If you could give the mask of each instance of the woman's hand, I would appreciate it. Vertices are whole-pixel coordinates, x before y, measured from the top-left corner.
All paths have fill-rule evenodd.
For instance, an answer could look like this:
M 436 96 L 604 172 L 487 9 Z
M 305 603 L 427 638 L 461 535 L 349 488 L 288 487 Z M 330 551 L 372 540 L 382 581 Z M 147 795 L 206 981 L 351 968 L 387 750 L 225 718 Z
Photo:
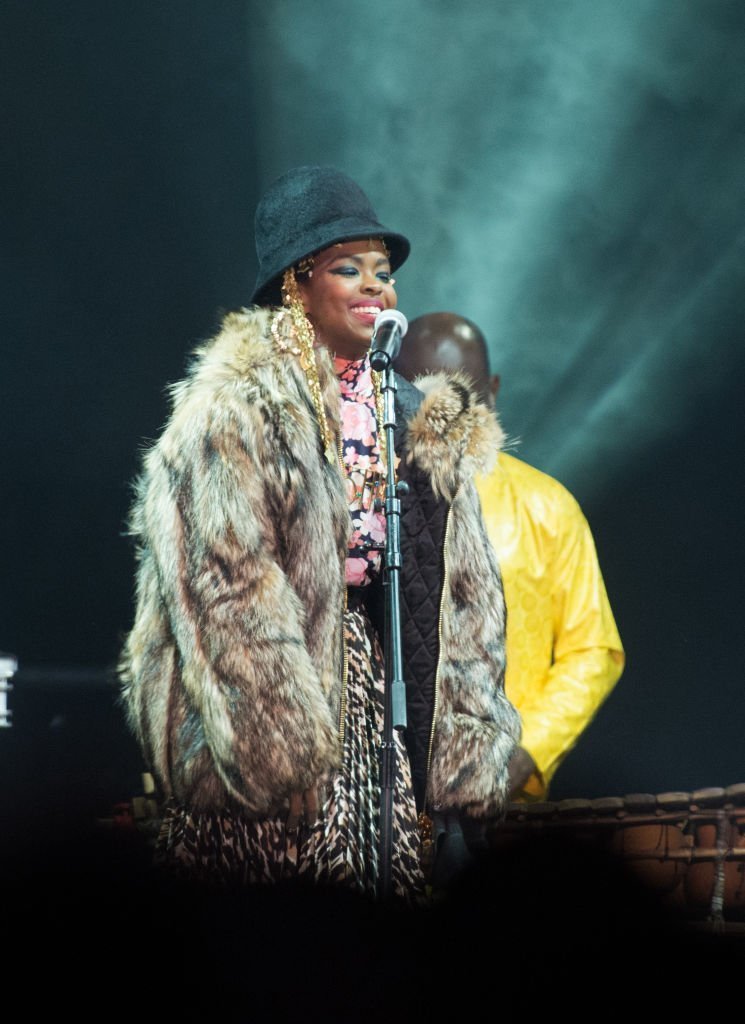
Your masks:
M 517 747 L 510 761 L 508 769 L 508 796 L 513 799 L 517 798 L 531 775 L 537 771 L 537 767 L 530 754 L 523 747 Z
M 322 795 L 319 787 L 312 787 L 304 791 L 297 791 L 290 794 L 288 816 L 286 822 L 286 830 L 291 833 L 296 832 L 301 824 L 305 824 L 309 828 L 314 827 L 322 818 Z

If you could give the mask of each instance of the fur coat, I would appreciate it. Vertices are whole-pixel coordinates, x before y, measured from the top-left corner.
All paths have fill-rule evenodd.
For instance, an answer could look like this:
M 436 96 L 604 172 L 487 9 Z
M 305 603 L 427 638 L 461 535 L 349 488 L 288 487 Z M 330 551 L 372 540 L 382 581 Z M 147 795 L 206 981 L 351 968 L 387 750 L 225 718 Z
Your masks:
M 271 310 L 255 308 L 227 315 L 218 336 L 198 351 L 186 379 L 173 387 L 173 412 L 159 440 L 146 452 L 130 523 L 138 545 L 135 620 L 122 653 L 120 671 L 126 715 L 164 794 L 201 811 L 231 806 L 258 817 L 286 807 L 288 794 L 314 785 L 340 764 L 345 564 L 350 523 L 341 464 L 322 457 L 317 420 L 307 382 L 291 337 L 270 331 Z M 485 535 L 472 477 L 495 454 L 501 437 L 497 422 L 460 381 L 440 375 L 421 380 L 414 414 L 405 426 L 406 451 L 396 453 L 425 481 L 433 499 L 447 506 L 447 526 L 441 546 L 442 586 L 433 603 L 440 621 L 428 626 L 438 653 L 424 716 L 430 736 L 416 746 L 427 804 L 434 809 L 464 808 L 474 815 L 498 814 L 505 800 L 508 761 L 519 737 L 519 717 L 504 696 L 504 605 L 498 569 Z M 326 350 L 318 349 L 319 376 L 331 430 L 339 430 L 339 386 Z

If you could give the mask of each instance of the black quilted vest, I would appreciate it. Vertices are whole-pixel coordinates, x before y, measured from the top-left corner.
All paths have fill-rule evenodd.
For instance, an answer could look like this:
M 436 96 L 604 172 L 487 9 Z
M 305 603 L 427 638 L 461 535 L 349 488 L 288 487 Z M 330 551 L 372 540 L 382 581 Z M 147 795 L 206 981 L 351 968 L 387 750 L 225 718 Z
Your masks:
M 400 460 L 398 478 L 409 484 L 409 493 L 401 498 L 401 557 L 400 594 L 404 680 L 406 684 L 408 725 L 405 736 L 411 765 L 414 790 L 418 811 L 423 809 L 426 785 L 427 761 L 434 712 L 435 678 L 439 655 L 439 611 L 444 579 L 444 538 L 449 504 L 434 495 L 429 476 L 406 463 L 408 452 L 406 445 L 407 426 L 423 400 L 423 394 L 396 373 L 396 426 L 394 435 L 395 451 Z M 384 638 L 384 592 L 381 578 L 368 589 L 368 610 L 379 635 Z

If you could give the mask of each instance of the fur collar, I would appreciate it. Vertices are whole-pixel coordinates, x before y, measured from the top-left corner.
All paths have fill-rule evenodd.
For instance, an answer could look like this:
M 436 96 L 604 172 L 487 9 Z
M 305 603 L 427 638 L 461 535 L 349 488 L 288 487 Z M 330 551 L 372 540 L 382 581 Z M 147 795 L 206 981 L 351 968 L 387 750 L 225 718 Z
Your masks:
M 270 332 L 272 309 L 254 307 L 229 313 L 224 319 L 219 335 L 196 350 L 187 378 L 171 387 L 174 423 L 193 414 L 194 403 L 212 403 L 220 396 L 235 397 L 236 389 L 260 390 L 262 401 L 276 409 L 279 417 L 288 397 L 288 385 L 292 380 L 302 389 L 304 378 L 291 338 L 283 330 L 279 345 Z M 430 475 L 435 494 L 451 501 L 461 484 L 475 474 L 489 472 L 505 437 L 496 415 L 479 401 L 466 374 L 435 373 L 418 379 L 413 383 L 425 397 L 408 425 L 408 460 Z M 332 429 L 338 429 L 338 386 L 331 359 L 326 349 L 319 349 L 319 376 Z
M 479 401 L 466 374 L 441 372 L 418 378 L 414 383 L 425 397 L 409 426 L 410 461 L 414 461 L 431 476 L 434 492 L 451 501 L 462 482 L 478 473 L 487 473 L 492 467 L 505 436 L 496 415 Z

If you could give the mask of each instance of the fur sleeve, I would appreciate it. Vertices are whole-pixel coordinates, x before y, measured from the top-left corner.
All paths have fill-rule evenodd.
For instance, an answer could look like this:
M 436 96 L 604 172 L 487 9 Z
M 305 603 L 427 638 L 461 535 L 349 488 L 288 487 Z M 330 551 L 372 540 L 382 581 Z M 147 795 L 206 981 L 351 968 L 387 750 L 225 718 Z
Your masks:
M 520 736 L 519 716 L 504 694 L 505 640 L 505 607 L 500 573 L 482 521 L 478 497 L 472 483 L 464 483 L 453 498 L 445 543 L 446 584 L 441 608 L 442 636 L 438 684 L 442 709 L 435 726 L 428 799 L 434 809 L 461 809 L 477 817 L 501 813 L 508 796 L 508 764 Z
M 504 692 L 505 642 L 505 608 L 501 578 L 495 556 L 487 538 L 473 479 L 475 473 L 487 471 L 505 438 L 496 416 L 479 402 L 466 375 L 440 373 L 415 380 L 425 397 L 409 425 L 410 459 L 430 476 L 434 493 L 451 503 L 444 552 L 447 577 L 441 604 L 441 639 L 438 675 L 439 712 L 435 724 L 427 799 L 434 810 L 462 809 L 475 816 L 495 815 L 501 811 L 507 799 L 508 764 L 520 736 L 520 718 Z
M 276 556 L 276 538 L 265 484 L 271 465 L 265 417 L 235 392 L 209 404 L 190 409 L 188 400 L 175 412 L 170 426 L 147 457 L 134 516 L 134 530 L 155 569 L 160 597 L 175 640 L 183 694 L 191 712 L 177 725 L 180 750 L 206 748 L 228 795 L 251 813 L 262 814 L 280 805 L 289 792 L 313 786 L 337 761 L 338 738 L 329 705 L 305 644 L 303 609 Z M 157 732 L 169 733 L 170 722 Z

